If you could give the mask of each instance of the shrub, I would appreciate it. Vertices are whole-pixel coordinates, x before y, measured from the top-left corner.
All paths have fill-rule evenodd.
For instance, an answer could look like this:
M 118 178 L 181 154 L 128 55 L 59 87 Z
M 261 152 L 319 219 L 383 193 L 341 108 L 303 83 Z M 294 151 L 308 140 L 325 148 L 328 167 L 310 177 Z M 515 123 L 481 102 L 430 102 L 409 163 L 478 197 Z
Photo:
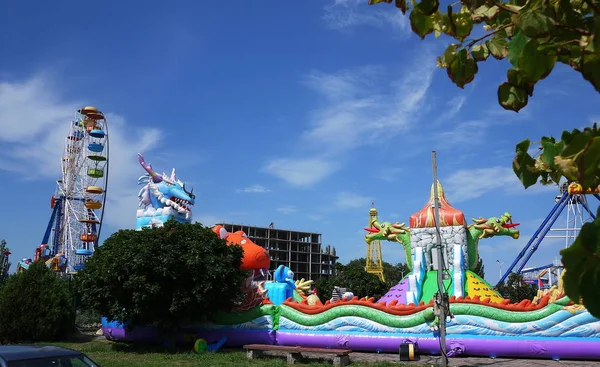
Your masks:
M 14 274 L 8 278 L 0 291 L 0 341 L 6 343 L 48 341 L 54 341 L 63 338 L 72 330 L 74 317 L 67 281 L 58 277 L 41 261 L 35 261 L 25 272 Z

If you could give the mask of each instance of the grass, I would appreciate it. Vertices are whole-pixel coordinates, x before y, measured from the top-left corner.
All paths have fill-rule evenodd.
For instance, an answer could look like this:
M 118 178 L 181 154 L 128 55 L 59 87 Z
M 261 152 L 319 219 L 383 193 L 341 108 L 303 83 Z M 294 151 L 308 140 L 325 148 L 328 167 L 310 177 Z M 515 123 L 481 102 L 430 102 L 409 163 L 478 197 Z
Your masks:
M 169 353 L 159 347 L 154 347 L 115 343 L 105 340 L 86 341 L 65 343 L 51 343 L 51 344 L 81 351 L 103 367 L 164 367 L 205 366 L 215 367 L 238 366 L 242 364 L 246 367 L 282 367 L 287 366 L 285 357 L 268 357 L 252 360 L 247 359 L 245 352 L 238 350 L 227 350 L 210 353 L 197 354 L 189 350 L 185 350 Z M 362 367 L 399 367 L 404 365 L 396 363 L 374 363 L 370 364 L 352 363 L 350 366 Z M 296 365 L 313 367 L 326 366 L 331 366 L 331 362 L 321 360 Z

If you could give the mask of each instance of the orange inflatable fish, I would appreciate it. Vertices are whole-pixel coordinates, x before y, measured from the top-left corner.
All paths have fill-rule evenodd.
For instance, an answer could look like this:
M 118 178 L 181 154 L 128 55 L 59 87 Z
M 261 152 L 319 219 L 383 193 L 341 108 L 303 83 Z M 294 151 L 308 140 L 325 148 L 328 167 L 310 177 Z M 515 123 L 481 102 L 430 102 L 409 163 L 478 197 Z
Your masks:
M 251 241 L 243 231 L 238 231 L 231 233 L 226 230 L 223 226 L 217 225 L 212 228 L 212 230 L 219 238 L 224 239 L 230 244 L 236 244 L 241 246 L 244 251 L 244 255 L 242 261 L 241 269 L 250 270 L 262 270 L 260 269 L 268 270 L 270 266 L 270 257 L 267 251 L 262 247 L 257 245 Z

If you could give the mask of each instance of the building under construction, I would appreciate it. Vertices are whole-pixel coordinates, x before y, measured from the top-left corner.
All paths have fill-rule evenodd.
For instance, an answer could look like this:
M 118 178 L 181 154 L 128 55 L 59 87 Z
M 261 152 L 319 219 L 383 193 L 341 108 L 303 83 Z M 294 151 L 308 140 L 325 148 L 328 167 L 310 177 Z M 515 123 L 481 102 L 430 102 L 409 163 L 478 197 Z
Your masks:
M 229 232 L 244 231 L 250 240 L 268 250 L 271 258 L 271 271 L 282 265 L 288 266 L 294 272 L 296 280 L 303 278 L 307 280 L 310 279 L 316 281 L 321 278 L 331 276 L 337 259 L 335 247 L 328 245 L 323 250 L 321 242 L 321 233 L 316 233 L 304 232 L 274 228 L 273 223 L 268 227 L 260 227 L 237 224 L 217 223 L 222 226 Z

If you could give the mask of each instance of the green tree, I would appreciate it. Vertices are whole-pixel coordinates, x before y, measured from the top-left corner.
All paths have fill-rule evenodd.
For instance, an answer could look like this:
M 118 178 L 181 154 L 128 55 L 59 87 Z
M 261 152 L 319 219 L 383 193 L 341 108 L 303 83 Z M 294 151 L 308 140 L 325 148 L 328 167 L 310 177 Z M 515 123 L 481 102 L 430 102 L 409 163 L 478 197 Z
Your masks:
M 182 326 L 204 321 L 216 312 L 230 309 L 240 293 L 241 284 L 248 274 L 240 269 L 243 250 L 240 246 L 227 245 L 226 241 L 218 238 L 211 229 L 198 223 L 186 224 L 169 221 L 162 228 L 135 230 L 121 230 L 111 235 L 87 262 L 86 267 L 75 276 L 83 305 L 111 320 L 122 322 L 128 329 L 149 324 L 156 325 L 160 333 L 166 337 L 171 337 Z
M 509 299 L 514 303 L 518 303 L 524 300 L 532 300 L 537 294 L 537 288 L 533 285 L 526 283 L 523 279 L 523 275 L 516 273 L 511 273 L 508 277 L 506 283 L 501 283 L 495 288 L 504 298 Z
M 0 341 L 4 343 L 51 341 L 63 339 L 72 329 L 74 316 L 70 295 L 66 281 L 58 277 L 41 261 L 36 261 L 30 265 L 27 271 L 10 276 L 0 291 Z
M 596 0 L 461 0 L 446 6 L 446 14 L 439 10 L 439 0 L 411 0 L 412 9 L 409 16 L 412 30 L 422 38 L 431 33 L 438 37 L 444 34 L 455 39 L 438 59 L 438 66 L 446 69 L 449 78 L 460 88 L 473 81 L 480 65 L 491 56 L 497 60 L 507 59 L 510 65 L 505 81 L 497 88 L 498 103 L 505 109 L 517 112 L 526 106 L 537 82 L 550 74 L 557 62 L 569 65 L 600 93 L 600 3 Z M 552 137 L 542 137 L 539 142 L 540 149 L 534 158 L 528 153 L 532 141 L 525 140 L 517 144 L 512 168 L 526 188 L 536 184 L 557 184 L 565 180 L 569 183 L 578 182 L 584 188 L 597 188 L 600 183 L 600 135 L 596 124 L 583 130 L 564 131 L 560 139 Z M 560 252 L 566 271 L 564 278 L 565 292 L 572 301 L 582 303 L 592 315 L 600 318 L 600 220 L 598 215 L 594 222 L 585 224 L 574 244 Z M 395 5 L 405 14 L 410 6 L 406 0 L 395 0 Z M 368 4 L 392 3 L 392 0 L 368 0 Z M 479 38 L 468 38 L 475 28 Z
M 478 261 L 478 262 L 474 271 L 474 273 L 481 277 L 483 279 L 485 279 L 485 273 L 483 261 L 481 258 Z
M 365 267 L 365 258 L 360 258 L 351 261 L 346 265 L 339 263 L 336 264 L 333 276 L 328 279 L 321 279 L 316 283 L 317 293 L 322 301 L 329 300 L 334 286 L 348 288 L 355 296 L 362 297 L 373 297 L 377 299 L 384 295 L 389 290 L 387 283 L 383 282 L 375 275 L 366 272 Z
M 2 282 L 7 276 L 8 278 L 8 274 L 11 264 L 9 261 L 9 258 L 10 250 L 7 246 L 7 242 L 3 239 L 1 240 L 0 241 L 0 282 Z
M 391 288 L 397 284 L 405 277 L 410 273 L 408 266 L 404 263 L 398 263 L 394 265 L 386 262 L 383 262 L 384 275 L 385 279 L 388 289 Z
M 448 77 L 460 88 L 473 81 L 481 63 L 485 62 L 491 56 L 496 60 L 508 59 L 511 67 L 507 72 L 507 79 L 498 88 L 497 95 L 499 104 L 505 109 L 517 111 L 526 106 L 537 82 L 548 76 L 557 62 L 569 65 L 600 92 L 600 13 L 600 5 L 597 0 L 461 0 L 448 5 L 445 12 L 441 11 L 439 0 L 424 0 L 418 1 L 395 0 L 396 7 L 405 14 L 412 7 L 409 18 L 412 30 L 422 39 L 433 32 L 436 38 L 444 34 L 455 40 L 438 59 L 438 66 L 446 69 Z M 368 4 L 390 3 L 394 0 L 368 0 Z M 470 37 L 473 32 L 479 36 Z

